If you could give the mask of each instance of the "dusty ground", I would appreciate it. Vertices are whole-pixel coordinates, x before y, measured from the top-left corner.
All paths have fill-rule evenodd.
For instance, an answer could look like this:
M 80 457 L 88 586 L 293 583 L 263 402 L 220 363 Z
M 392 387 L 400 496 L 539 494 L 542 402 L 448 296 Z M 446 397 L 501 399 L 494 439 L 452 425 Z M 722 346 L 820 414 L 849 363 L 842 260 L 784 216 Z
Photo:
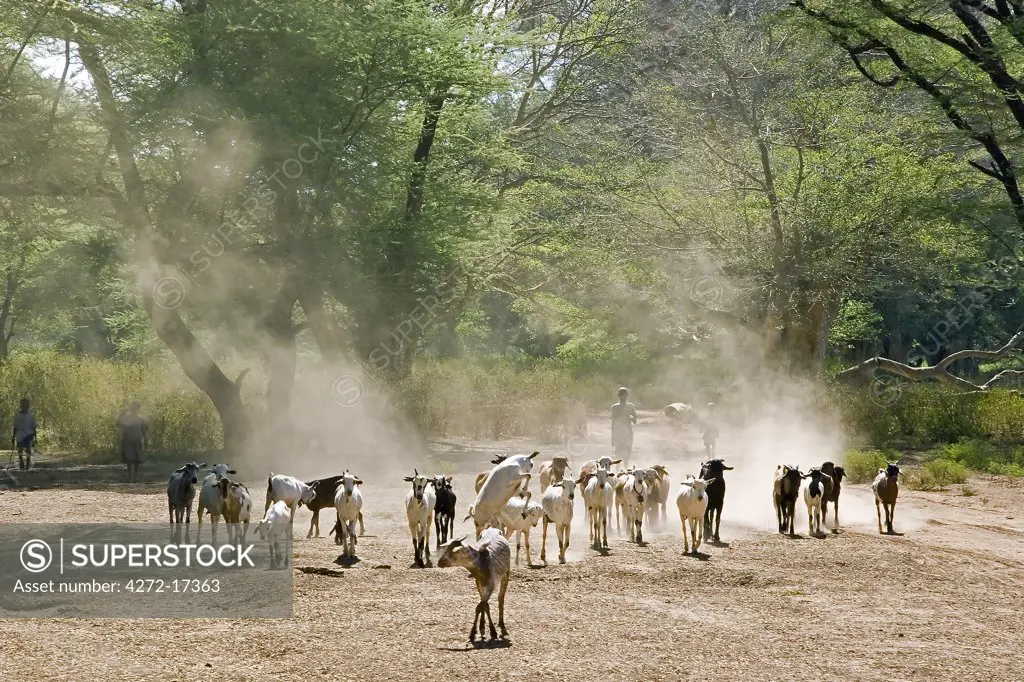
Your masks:
M 1024 680 L 1024 514 L 1024 481 L 986 477 L 969 482 L 976 494 L 902 492 L 895 523 L 902 536 L 879 536 L 867 486 L 845 486 L 841 532 L 822 539 L 807 538 L 806 515 L 798 516 L 798 539 L 772 533 L 764 461 L 756 467 L 725 440 L 722 450 L 736 467 L 727 496 L 722 546 L 705 546 L 706 558 L 683 556 L 678 520 L 671 503 L 666 526 L 648 530 L 645 547 L 610 535 L 611 551 L 604 557 L 586 547 L 586 530 L 574 529 L 569 564 L 514 568 L 506 607 L 511 647 L 474 649 L 465 644 L 476 599 L 473 584 L 464 569 L 414 569 L 402 502 L 406 489 L 400 470 L 364 484 L 367 535 L 358 541 L 359 564 L 344 570 L 333 563 L 339 551 L 329 538 L 304 540 L 310 513 L 299 512 L 294 560 L 294 618 L 278 620 L 0 620 L 0 679 L 97 680 L 525 679 L 722 680 L 830 679 L 871 680 L 951 679 Z M 104 469 L 42 472 L 37 480 L 60 487 L 0 490 L 0 522 L 54 521 L 162 521 L 166 512 L 162 470 L 148 472 L 153 481 L 133 486 L 105 481 L 122 474 Z M 639 459 L 658 458 L 672 470 L 674 491 L 681 474 L 694 470 L 700 454 L 679 442 L 675 433 L 653 429 L 638 436 Z M 498 446 L 448 442 L 430 466 L 456 467 L 460 513 L 470 504 L 471 475 Z M 574 462 L 599 454 L 606 435 L 596 427 L 586 453 L 576 449 Z M 266 484 L 250 484 L 260 510 Z M 747 487 L 742 471 L 758 469 L 758 480 Z M 329 511 L 322 513 L 324 533 L 331 527 Z M 538 561 L 540 538 L 533 542 L 534 561 Z M 533 444 L 515 443 L 514 449 L 526 452 Z

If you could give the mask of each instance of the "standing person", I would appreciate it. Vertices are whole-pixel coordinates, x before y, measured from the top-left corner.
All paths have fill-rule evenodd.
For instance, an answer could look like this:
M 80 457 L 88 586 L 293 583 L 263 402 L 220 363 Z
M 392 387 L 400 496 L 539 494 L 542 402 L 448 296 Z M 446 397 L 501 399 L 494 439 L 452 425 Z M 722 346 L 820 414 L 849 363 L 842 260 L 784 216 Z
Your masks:
M 129 482 L 136 482 L 138 469 L 141 459 L 143 449 L 148 446 L 147 432 L 149 423 L 139 414 L 141 405 L 137 402 L 132 402 L 129 406 L 127 412 L 122 413 L 117 419 L 116 423 L 121 439 L 120 447 L 122 461 L 126 464 L 129 478 Z
M 30 401 L 27 397 L 20 400 L 20 411 L 14 415 L 13 422 L 12 445 L 17 447 L 19 459 L 19 469 L 27 469 L 31 468 L 32 447 L 35 445 L 37 425 L 35 418 L 30 409 Z
M 611 409 L 612 443 L 615 457 L 623 460 L 623 467 L 627 466 L 632 451 L 633 439 L 633 426 L 637 421 L 637 416 L 634 404 L 627 402 L 628 394 L 628 388 L 620 387 L 617 392 L 618 402 L 612 405 Z
M 708 459 L 712 459 L 714 455 L 716 447 L 716 442 L 719 435 L 719 431 L 714 403 L 707 403 L 705 415 L 702 421 L 702 436 Z

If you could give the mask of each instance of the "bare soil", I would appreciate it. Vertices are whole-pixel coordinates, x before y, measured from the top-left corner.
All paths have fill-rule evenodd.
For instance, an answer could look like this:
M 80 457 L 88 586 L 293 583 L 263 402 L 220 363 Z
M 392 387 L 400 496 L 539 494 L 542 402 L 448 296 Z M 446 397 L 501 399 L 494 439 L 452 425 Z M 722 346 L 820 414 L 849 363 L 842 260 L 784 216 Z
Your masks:
M 647 529 L 644 546 L 612 534 L 606 556 L 588 548 L 579 499 L 568 564 L 557 565 L 549 548 L 549 566 L 527 566 L 525 555 L 513 570 L 506 606 L 509 645 L 473 648 L 467 642 L 477 592 L 464 569 L 416 568 L 405 518 L 403 471 L 373 480 L 364 474 L 366 534 L 358 540 L 359 563 L 345 569 L 335 563 L 340 550 L 328 536 L 305 540 L 310 514 L 304 509 L 297 515 L 294 554 L 294 617 L 274 620 L 0 620 L 0 680 L 201 680 L 422 679 L 767 680 L 790 679 L 911 680 L 1024 680 L 1024 512 L 1024 481 L 983 476 L 944 492 L 901 491 L 896 517 L 897 536 L 879 535 L 868 486 L 845 485 L 840 533 L 812 539 L 799 506 L 795 539 L 777 534 L 767 494 L 771 481 L 763 481 L 764 497 L 754 501 L 742 484 L 727 492 L 721 545 L 703 545 L 701 557 L 684 555 L 674 497 L 681 475 L 695 469 L 702 453 L 693 449 L 694 433 L 651 429 L 651 437 L 638 438 L 639 459 L 663 461 L 674 475 L 666 524 Z M 97 522 L 166 520 L 165 466 L 139 485 L 123 484 L 119 468 L 45 468 L 0 493 L 0 522 Z M 532 443 L 448 443 L 438 444 L 433 466 L 455 467 L 460 533 L 470 533 L 471 523 L 460 521 L 472 497 L 472 472 L 485 468 L 489 454 L 509 448 L 528 453 Z M 573 452 L 573 462 L 599 456 L 605 434 L 595 427 L 588 452 Z M 249 483 L 257 508 L 262 511 L 266 480 Z M 745 457 L 729 448 L 724 445 L 739 481 Z M 539 527 L 531 544 L 534 562 L 539 564 Z M 323 511 L 323 533 L 332 526 L 333 512 Z

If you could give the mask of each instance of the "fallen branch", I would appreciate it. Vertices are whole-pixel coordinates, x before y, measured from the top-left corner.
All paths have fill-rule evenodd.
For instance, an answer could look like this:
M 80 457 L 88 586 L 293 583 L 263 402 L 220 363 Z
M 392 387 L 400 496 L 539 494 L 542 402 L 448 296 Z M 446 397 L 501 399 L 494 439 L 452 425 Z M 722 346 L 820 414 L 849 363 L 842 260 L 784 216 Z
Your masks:
M 900 376 L 911 381 L 917 382 L 934 379 L 944 383 L 978 391 L 986 391 L 1008 376 L 1024 376 L 1024 371 L 1016 370 L 1002 370 L 983 384 L 977 384 L 949 373 L 949 366 L 960 360 L 969 359 L 996 360 L 1009 355 L 1024 339 L 1024 330 L 1017 332 L 1002 348 L 992 351 L 968 349 L 955 352 L 945 357 L 934 366 L 924 367 L 915 367 L 887 358 L 876 356 L 838 373 L 837 378 L 843 380 L 859 377 L 870 378 L 877 372 L 881 371 Z

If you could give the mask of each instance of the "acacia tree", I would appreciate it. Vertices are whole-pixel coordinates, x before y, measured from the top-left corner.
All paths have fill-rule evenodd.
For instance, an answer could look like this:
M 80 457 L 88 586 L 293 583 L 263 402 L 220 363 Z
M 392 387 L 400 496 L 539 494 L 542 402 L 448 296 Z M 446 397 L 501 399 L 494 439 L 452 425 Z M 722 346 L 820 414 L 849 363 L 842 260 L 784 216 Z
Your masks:
M 796 371 L 820 371 L 830 324 L 845 297 L 868 294 L 898 273 L 933 272 L 939 252 L 930 244 L 955 232 L 943 213 L 944 194 L 964 191 L 963 179 L 948 171 L 955 158 L 928 145 L 929 128 L 917 118 L 882 124 L 863 112 L 885 113 L 888 103 L 863 86 L 836 76 L 844 71 L 823 45 L 791 22 L 780 21 L 767 7 L 741 14 L 685 4 L 675 16 L 657 15 L 649 40 L 637 53 L 638 74 L 630 83 L 630 91 L 612 111 L 634 154 L 635 179 L 618 192 L 617 229 L 607 229 L 640 262 L 654 263 L 661 274 L 662 309 L 673 310 L 680 339 L 690 339 L 701 326 L 742 331 L 763 340 L 767 356 Z M 715 290 L 710 298 L 699 291 L 703 283 Z
M 859 3 L 834 2 L 830 0 L 794 0 L 791 4 L 825 30 L 846 53 L 864 78 L 882 88 L 910 88 L 927 96 L 975 152 L 975 158 L 967 160 L 971 167 L 998 183 L 1007 198 L 1019 228 L 1024 228 L 1024 201 L 1018 179 L 1017 148 L 1024 123 L 1024 83 L 1021 78 L 1024 33 L 1024 8 L 1019 3 L 1005 0 L 952 0 L 943 4 L 918 0 L 871 0 Z

